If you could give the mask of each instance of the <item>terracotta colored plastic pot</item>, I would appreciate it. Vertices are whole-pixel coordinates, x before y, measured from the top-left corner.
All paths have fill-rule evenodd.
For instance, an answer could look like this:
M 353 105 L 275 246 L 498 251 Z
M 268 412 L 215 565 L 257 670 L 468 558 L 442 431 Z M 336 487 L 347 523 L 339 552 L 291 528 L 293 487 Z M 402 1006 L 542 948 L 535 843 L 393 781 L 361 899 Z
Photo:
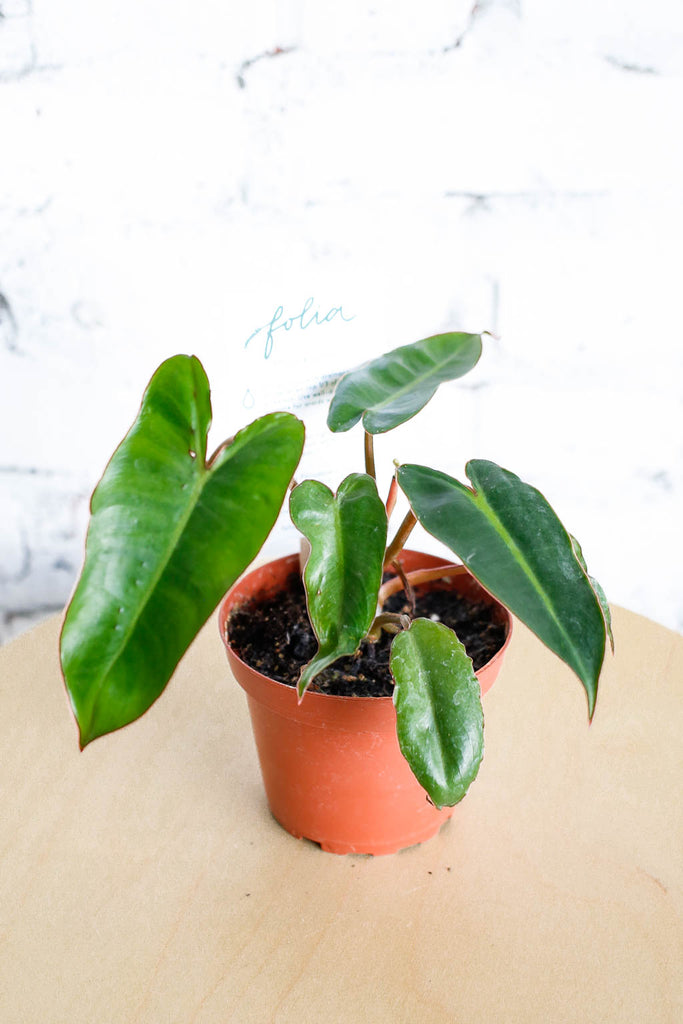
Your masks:
M 242 661 L 231 648 L 225 630 L 231 610 L 252 597 L 276 594 L 299 564 L 297 554 L 273 561 L 245 575 L 230 591 L 221 606 L 219 623 L 231 670 L 247 696 L 267 798 L 274 817 L 293 835 L 317 841 L 324 850 L 336 853 L 388 854 L 429 839 L 453 813 L 453 808 L 435 809 L 414 777 L 398 746 L 393 698 L 338 697 L 308 691 L 299 705 L 295 689 L 260 674 Z M 507 625 L 504 647 L 477 674 L 483 693 L 490 688 L 498 672 L 511 632 L 511 616 L 461 566 L 448 577 L 450 587 L 490 603 L 500 621 Z M 400 557 L 406 571 L 449 564 L 444 558 L 404 551 Z M 430 585 L 443 587 L 443 579 Z

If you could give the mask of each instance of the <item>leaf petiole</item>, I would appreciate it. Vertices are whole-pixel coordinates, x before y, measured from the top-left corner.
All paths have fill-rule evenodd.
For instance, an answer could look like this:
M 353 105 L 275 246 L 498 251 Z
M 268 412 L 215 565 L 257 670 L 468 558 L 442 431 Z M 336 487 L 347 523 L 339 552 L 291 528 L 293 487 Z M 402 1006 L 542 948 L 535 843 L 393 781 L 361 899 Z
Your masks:
M 386 550 L 384 561 L 384 566 L 390 566 L 405 544 L 410 534 L 417 523 L 417 519 L 412 510 L 409 510 L 399 527 L 395 536 Z
M 386 508 L 387 520 L 390 519 L 396 504 L 398 492 L 398 482 L 395 474 L 392 479 L 385 505 Z
M 379 640 L 382 630 L 393 634 L 397 634 L 410 627 L 411 623 L 410 617 L 404 613 L 381 613 L 374 619 L 366 638 L 369 642 L 374 643 Z
M 364 435 L 365 472 L 370 476 L 376 480 L 376 473 L 374 453 L 374 444 L 373 435 L 365 430 Z
M 409 572 L 404 577 L 400 574 L 387 580 L 380 588 L 378 596 L 378 603 L 381 608 L 390 597 L 405 588 L 404 579 L 411 588 L 425 582 L 446 578 L 456 569 L 462 568 L 457 564 L 449 564 L 431 569 L 422 569 Z M 407 589 L 406 594 L 410 600 Z

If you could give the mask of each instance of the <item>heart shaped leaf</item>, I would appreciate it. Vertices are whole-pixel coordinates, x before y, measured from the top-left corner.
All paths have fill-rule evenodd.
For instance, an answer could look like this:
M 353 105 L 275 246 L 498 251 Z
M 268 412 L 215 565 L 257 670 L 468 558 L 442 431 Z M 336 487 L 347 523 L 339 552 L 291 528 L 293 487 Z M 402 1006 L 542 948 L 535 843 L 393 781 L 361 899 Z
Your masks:
M 304 575 L 309 616 L 319 644 L 318 652 L 303 669 L 298 685 L 299 697 L 317 674 L 341 656 L 353 654 L 369 630 L 375 615 L 387 534 L 387 521 L 385 508 L 377 492 L 375 481 L 367 474 L 351 474 L 341 483 L 336 496 L 321 482 L 307 480 L 293 489 L 290 499 L 290 510 L 293 522 L 311 544 Z
M 453 550 L 482 585 L 499 599 L 578 675 L 586 690 L 590 718 L 594 711 L 600 672 L 605 653 L 606 625 L 598 598 L 575 553 L 571 538 L 542 494 L 512 473 L 486 460 L 469 461 L 466 470 L 474 490 L 444 474 L 423 466 L 402 465 L 397 477 L 418 519 L 425 529 Z
M 427 404 L 441 383 L 463 376 L 477 364 L 483 347 L 480 334 L 446 333 L 427 338 L 412 344 L 401 347 L 366 364 L 342 377 L 337 387 L 330 406 L 327 423 L 333 432 L 347 431 L 362 418 L 364 429 L 371 434 L 383 433 L 408 420 Z
M 211 415 L 209 384 L 197 357 L 175 356 L 160 365 L 147 388 L 137 419 L 112 458 L 93 495 L 83 571 L 66 614 L 61 639 L 61 662 L 67 688 L 79 727 L 81 746 L 140 717 L 161 693 L 185 651 L 222 596 L 258 552 L 274 524 L 303 447 L 303 423 L 288 413 L 274 413 L 255 421 L 218 452 L 210 465 L 206 461 L 207 436 Z
M 483 755 L 483 714 L 478 680 L 463 646 L 452 631 L 442 624 L 426 619 L 415 619 L 407 630 L 398 634 L 392 643 L 390 665 L 395 682 L 394 701 L 396 708 L 399 745 L 414 774 L 437 808 L 454 805 L 464 797 L 477 774 Z

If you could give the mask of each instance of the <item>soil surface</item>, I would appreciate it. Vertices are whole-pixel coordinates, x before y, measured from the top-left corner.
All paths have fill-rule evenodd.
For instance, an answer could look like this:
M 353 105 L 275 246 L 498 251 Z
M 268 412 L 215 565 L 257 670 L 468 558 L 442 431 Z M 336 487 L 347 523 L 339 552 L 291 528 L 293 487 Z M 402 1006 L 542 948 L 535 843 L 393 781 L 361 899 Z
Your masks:
M 265 675 L 292 686 L 296 685 L 302 667 L 317 651 L 317 643 L 307 615 L 304 589 L 299 573 L 293 573 L 288 580 L 287 590 L 270 599 L 255 598 L 234 610 L 228 622 L 229 641 L 242 660 Z M 434 588 L 434 583 L 427 589 L 416 588 L 415 617 L 431 618 L 442 622 L 456 632 L 477 670 L 494 656 L 505 641 L 505 627 L 493 617 L 490 606 L 482 602 L 474 602 L 450 590 Z M 389 657 L 392 635 L 383 632 L 377 643 L 364 642 L 355 655 L 341 659 L 318 675 L 310 685 L 309 690 L 344 696 L 391 696 L 394 684 L 389 669 Z M 408 612 L 403 592 L 387 600 L 384 611 Z

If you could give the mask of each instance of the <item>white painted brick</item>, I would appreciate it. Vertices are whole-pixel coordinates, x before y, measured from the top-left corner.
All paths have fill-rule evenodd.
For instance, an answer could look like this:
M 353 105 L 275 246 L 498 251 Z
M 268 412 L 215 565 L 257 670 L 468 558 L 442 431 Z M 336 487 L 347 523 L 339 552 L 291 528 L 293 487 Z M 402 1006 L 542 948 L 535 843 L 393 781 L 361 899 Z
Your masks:
M 246 99 L 252 124 L 248 189 L 250 202 L 275 206 L 288 202 L 336 202 L 351 189 L 353 195 L 437 195 L 444 192 L 606 195 L 615 189 L 631 189 L 648 179 L 659 189 L 676 187 L 675 170 L 681 144 L 669 127 L 676 123 L 680 94 L 666 79 L 620 74 L 606 63 L 592 63 L 584 76 L 568 76 L 562 62 L 546 67 L 541 54 L 532 49 L 527 58 L 541 63 L 534 74 L 520 74 L 509 48 L 506 61 L 475 51 L 469 46 L 429 60 L 417 57 L 374 61 L 326 59 L 303 53 L 286 54 L 251 69 Z
M 195 0 L 191 7 L 176 0 L 100 0 L 96 5 L 84 0 L 62 0 L 58 5 L 49 0 L 33 0 L 36 40 L 41 62 L 65 67 L 88 66 L 126 54 L 138 54 L 146 60 L 149 81 L 167 64 L 184 65 L 199 59 L 227 65 L 236 64 L 254 54 L 291 43 L 289 5 L 278 0 L 258 0 L 236 9 L 220 0 Z
M 494 457 L 545 489 L 582 541 L 591 565 L 613 599 L 677 627 L 683 619 L 676 527 L 683 505 L 678 394 L 681 372 L 678 331 L 683 148 L 677 130 L 681 104 L 681 5 L 677 2 L 518 2 L 440 3 L 416 14 L 406 3 L 350 4 L 330 12 L 303 0 L 252 4 L 235 13 L 218 0 L 188 6 L 151 0 L 101 3 L 0 0 L 0 53 L 11 54 L 0 71 L 1 172 L 0 179 L 0 424 L 0 464 L 14 469 L 0 478 L 5 527 L 0 542 L 0 609 L 15 625 L 31 623 L 31 609 L 65 601 L 84 537 L 86 496 L 135 414 L 144 385 L 158 362 L 174 351 L 196 351 L 214 382 L 216 442 L 243 422 L 248 389 L 255 403 L 284 405 L 298 392 L 297 365 L 308 383 L 396 344 L 448 327 L 496 331 L 473 377 L 438 398 L 431 410 L 378 445 L 383 456 L 432 462 L 460 476 L 467 457 Z M 281 337 L 270 361 L 244 340 L 283 303 L 293 314 L 310 295 L 326 309 L 341 303 L 356 319 Z M 334 479 L 356 465 L 357 439 L 349 436 L 323 464 L 314 444 L 308 464 Z M 648 567 L 634 575 L 625 553 L 635 542 L 647 547 Z
M 18 624 L 31 625 L 34 619 L 61 609 L 69 596 L 81 564 L 87 514 L 87 497 L 84 487 L 73 477 L 19 471 L 5 466 L 0 468 L 0 515 L 4 526 L 0 538 L 0 642 L 17 633 Z
M 10 5 L 3 3 L 0 8 L 0 85 L 9 78 L 26 74 L 34 64 L 35 52 L 28 13 L 28 4 L 15 2 Z
M 19 18 L 25 18 L 30 14 L 31 6 L 30 0 L 4 0 L 0 6 L 0 14 L 3 20 L 13 20 Z
M 471 0 L 437 0 L 431 2 L 428 17 L 416 17 L 415 5 L 407 0 L 383 0 L 370 4 L 365 0 L 352 0 L 342 5 L 324 5 L 309 1 L 299 5 L 299 37 L 301 46 L 319 53 L 389 54 L 421 52 L 439 52 L 454 45 L 467 28 L 472 8 Z
M 638 0 L 583 0 L 567 5 L 557 0 L 532 0 L 524 3 L 524 22 L 549 43 L 563 44 L 596 56 L 635 74 L 662 73 L 681 74 L 683 53 L 683 9 L 677 0 L 651 0 L 646 6 Z

